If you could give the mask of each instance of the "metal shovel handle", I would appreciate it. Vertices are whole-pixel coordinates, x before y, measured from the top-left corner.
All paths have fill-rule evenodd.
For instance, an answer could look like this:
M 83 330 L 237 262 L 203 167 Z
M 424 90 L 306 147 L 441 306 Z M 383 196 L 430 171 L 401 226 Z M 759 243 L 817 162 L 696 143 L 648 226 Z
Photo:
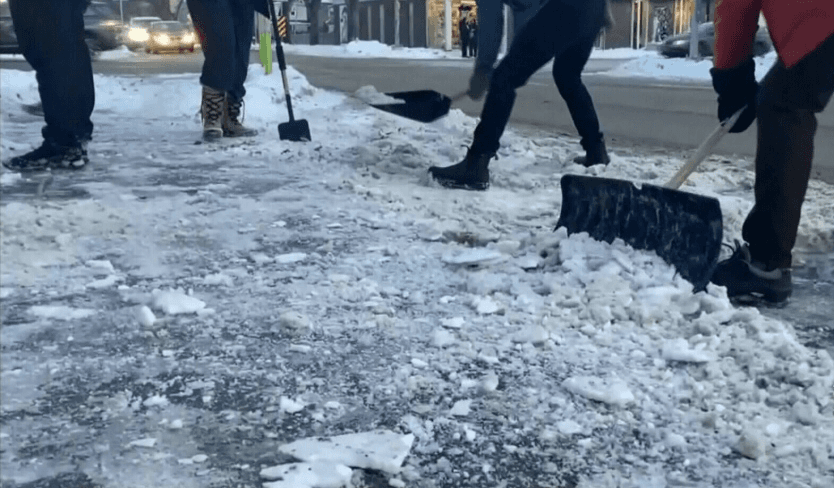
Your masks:
M 288 81 L 286 73 L 287 68 L 280 35 L 278 28 L 278 18 L 275 9 L 273 0 L 266 0 L 269 10 L 276 45 L 275 45 L 279 68 L 281 73 L 282 81 L 288 114 L 290 122 L 294 122 L 294 113 L 293 113 Z
M 687 161 L 670 180 L 666 183 L 665 187 L 671 189 L 678 189 L 705 158 L 711 153 L 714 148 L 735 124 L 742 113 L 747 108 L 745 106 L 730 117 L 721 122 L 705 140 L 701 144 Z

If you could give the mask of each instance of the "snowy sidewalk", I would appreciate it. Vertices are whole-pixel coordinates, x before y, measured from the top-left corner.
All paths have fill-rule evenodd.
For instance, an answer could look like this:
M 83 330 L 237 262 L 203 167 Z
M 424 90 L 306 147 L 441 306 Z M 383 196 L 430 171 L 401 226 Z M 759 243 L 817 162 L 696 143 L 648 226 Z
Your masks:
M 457 110 L 434 124 L 417 124 L 371 109 L 357 100 L 312 87 L 294 69 L 289 71 L 296 117 L 310 120 L 313 143 L 279 142 L 276 127 L 284 118 L 280 81 L 253 65 L 247 87 L 246 123 L 263 131 L 249 144 L 197 145 L 198 75 L 136 77 L 96 76 L 97 103 L 90 169 L 28 178 L 0 171 L 2 361 L 0 365 L 0 478 L 5 488 L 41 479 L 98 486 L 256 486 L 274 482 L 275 467 L 296 461 L 287 444 L 309 438 L 386 430 L 401 435 L 408 453 L 400 470 L 374 451 L 385 471 L 369 471 L 346 457 L 356 486 L 454 487 L 519 486 L 648 487 L 675 486 L 831 486 L 834 482 L 834 365 L 829 354 L 800 345 L 790 324 L 767 318 L 755 309 L 731 307 L 721 288 L 697 295 L 657 256 L 553 230 L 560 206 L 559 179 L 567 171 L 662 183 L 683 163 L 678 159 L 615 151 L 611 166 L 589 170 L 569 163 L 579 149 L 576 139 L 506 135 L 494 167 L 492 188 L 485 193 L 451 192 L 425 183 L 426 166 L 459 160 L 476 122 Z M 752 175 L 742 162 L 709 159 L 685 189 L 721 198 L 727 236 L 736 235 L 750 202 Z M 18 153 L 38 142 L 41 120 L 20 113 L 17 103 L 36 100 L 33 74 L 2 70 L 2 154 Z M 801 229 L 802 249 L 831 251 L 831 186 L 812 181 Z M 345 474 L 335 459 L 327 458 L 333 473 Z

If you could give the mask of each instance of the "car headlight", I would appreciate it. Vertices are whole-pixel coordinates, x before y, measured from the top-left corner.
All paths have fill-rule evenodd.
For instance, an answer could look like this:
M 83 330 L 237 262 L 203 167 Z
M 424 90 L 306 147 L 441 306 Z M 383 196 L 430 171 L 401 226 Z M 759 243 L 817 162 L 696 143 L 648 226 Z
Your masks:
M 169 43 L 170 42 L 170 38 L 168 35 L 164 34 L 160 34 L 155 37 L 155 41 L 159 43 L 164 45 Z
M 102 26 L 107 27 L 115 27 L 119 25 L 119 22 L 114 20 L 106 20 L 101 23 Z
M 196 38 L 194 34 L 193 33 L 189 33 L 185 35 L 182 37 L 183 42 L 188 43 L 195 42 L 196 40 Z
M 149 40 L 149 35 L 146 29 L 140 28 L 131 28 L 129 32 L 128 31 L 128 36 L 131 41 L 138 42 L 145 42 Z

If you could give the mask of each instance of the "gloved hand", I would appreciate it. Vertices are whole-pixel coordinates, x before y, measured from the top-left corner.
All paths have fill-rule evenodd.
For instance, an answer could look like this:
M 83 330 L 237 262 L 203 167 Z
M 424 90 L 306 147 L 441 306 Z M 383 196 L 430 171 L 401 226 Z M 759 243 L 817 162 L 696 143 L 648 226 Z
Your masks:
M 467 95 L 474 100 L 480 100 L 489 88 L 491 74 L 491 70 L 476 66 L 470 79 L 469 88 Z
M 710 72 L 714 89 L 718 96 L 718 117 L 720 121 L 724 121 L 746 105 L 747 107 L 741 115 L 735 125 L 729 131 L 733 133 L 739 133 L 745 131 L 756 118 L 756 102 L 759 86 L 755 79 L 755 62 L 750 59 L 736 67 L 728 69 L 720 69 L 712 68 Z

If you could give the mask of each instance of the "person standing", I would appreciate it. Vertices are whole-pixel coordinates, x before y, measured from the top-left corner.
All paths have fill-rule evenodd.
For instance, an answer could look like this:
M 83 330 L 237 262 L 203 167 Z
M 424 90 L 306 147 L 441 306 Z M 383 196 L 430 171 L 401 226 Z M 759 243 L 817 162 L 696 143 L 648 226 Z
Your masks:
M 726 0 L 716 4 L 715 15 L 716 38 L 712 82 L 718 97 L 718 119 L 722 120 L 747 107 L 730 132 L 743 132 L 758 118 L 755 163 L 754 206 L 746 218 L 742 230 L 743 245 L 736 241 L 733 256 L 719 263 L 711 279 L 714 284 L 726 287 L 728 296 L 762 298 L 769 302 L 782 303 L 792 294 L 792 250 L 795 245 L 801 213 L 813 161 L 813 146 L 817 125 L 816 114 L 824 110 L 834 93 L 834 0 Z M 752 48 L 760 12 L 764 15 L 778 58 L 760 83 L 756 82 Z
M 87 144 L 92 138 L 93 128 L 91 117 L 95 102 L 93 75 L 90 53 L 84 38 L 84 25 L 83 14 L 90 0 L 9 0 L 9 6 L 15 31 L 23 56 L 35 71 L 45 124 L 42 130 L 43 143 L 31 152 L 4 161 L 3 165 L 12 170 L 24 172 L 51 169 L 81 169 L 88 163 Z
M 201 44 L 204 58 L 200 82 L 202 86 L 201 112 L 204 140 L 215 140 L 222 137 L 240 137 L 257 135 L 257 131 L 242 125 L 243 99 L 246 92 L 244 84 L 248 71 L 254 24 L 254 11 L 269 16 L 267 0 L 187 0 L 187 5 Z
M 476 14 L 470 10 L 468 17 L 468 21 L 469 40 L 468 44 L 469 48 L 469 55 L 473 57 L 477 57 L 478 37 L 478 24 Z
M 581 79 L 581 74 L 602 27 L 613 23 L 606 0 L 548 0 L 536 11 L 532 6 L 520 11 L 523 15 L 516 15 L 516 34 L 507 54 L 493 71 L 492 67 L 502 38 L 503 21 L 501 0 L 481 0 L 478 5 L 479 25 L 478 57 L 470 81 L 469 96 L 477 101 L 488 91 L 473 141 L 463 161 L 448 167 L 429 167 L 429 175 L 442 186 L 455 189 L 486 190 L 489 186 L 488 165 L 500 146 L 499 141 L 508 122 L 514 103 L 517 89 L 525 84 L 531 76 L 549 61 L 553 60 L 553 77 L 560 94 L 565 101 L 581 138 L 580 142 L 587 154 L 577 158 L 576 162 L 588 166 L 608 163 L 609 159 L 592 99 Z M 512 4 L 514 13 L 523 0 L 516 0 Z M 523 17 L 532 13 L 532 17 L 525 22 Z
M 459 39 L 462 55 L 464 58 L 468 56 L 468 50 L 470 35 L 468 20 L 469 9 L 461 6 L 459 10 L 459 20 L 458 25 Z

